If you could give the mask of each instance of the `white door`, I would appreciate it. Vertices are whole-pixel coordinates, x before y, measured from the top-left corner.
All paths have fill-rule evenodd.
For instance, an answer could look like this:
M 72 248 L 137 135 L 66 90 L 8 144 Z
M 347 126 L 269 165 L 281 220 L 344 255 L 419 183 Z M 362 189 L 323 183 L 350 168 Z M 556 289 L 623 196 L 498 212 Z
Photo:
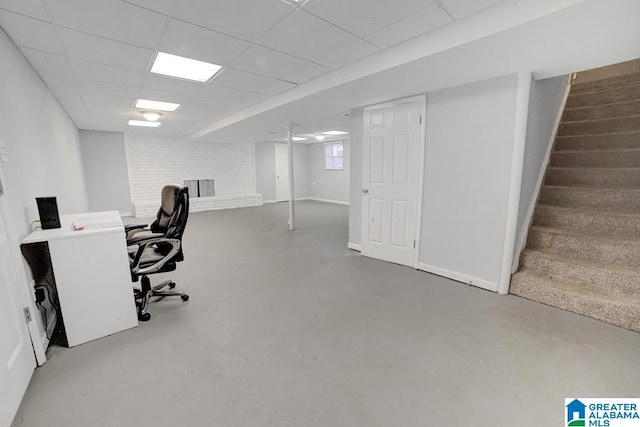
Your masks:
M 364 111 L 362 230 L 362 255 L 413 267 L 417 267 L 417 240 L 421 195 L 421 172 L 424 142 L 424 127 L 422 120 L 426 101 L 424 96 L 368 107 Z
M 275 144 L 275 161 L 276 183 L 276 202 L 289 201 L 289 185 L 288 162 L 288 144 Z
M 25 318 L 18 279 L 13 261 L 15 254 L 11 248 L 6 225 L 2 210 L 0 210 L 0 397 L 0 425 L 10 425 L 21 401 L 36 365 L 33 351 Z M 0 195 L 0 203 L 5 196 Z

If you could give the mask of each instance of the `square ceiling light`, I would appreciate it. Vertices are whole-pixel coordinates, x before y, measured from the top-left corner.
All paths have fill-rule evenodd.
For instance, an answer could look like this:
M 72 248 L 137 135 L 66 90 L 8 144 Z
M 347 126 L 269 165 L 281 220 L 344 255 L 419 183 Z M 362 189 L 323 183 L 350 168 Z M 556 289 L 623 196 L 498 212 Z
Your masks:
M 347 133 L 349 132 L 332 130 L 332 131 L 321 132 L 325 135 L 336 136 L 342 135 L 349 134 Z
M 143 99 L 139 99 L 136 104 L 136 108 L 140 109 L 149 110 L 154 110 L 172 112 L 176 110 L 181 104 L 166 102 L 156 101 Z
M 222 67 L 222 66 L 162 52 L 158 52 L 150 72 L 158 74 L 190 80 L 200 82 L 206 82 L 212 78 Z
M 161 122 L 140 121 L 138 120 L 129 120 L 128 125 L 132 126 L 149 127 L 157 127 L 161 125 Z

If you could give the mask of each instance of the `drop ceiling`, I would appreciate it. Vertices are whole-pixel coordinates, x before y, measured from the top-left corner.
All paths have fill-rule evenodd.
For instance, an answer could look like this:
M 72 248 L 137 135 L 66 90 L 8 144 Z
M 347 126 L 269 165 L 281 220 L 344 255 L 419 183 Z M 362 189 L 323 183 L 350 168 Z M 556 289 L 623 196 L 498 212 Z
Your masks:
M 311 0 L 305 1 L 259 0 L 0 0 L 0 25 L 21 51 L 69 115 L 79 129 L 122 132 L 165 137 L 186 137 L 243 110 L 374 54 L 495 4 L 501 0 Z M 156 75 L 149 72 L 153 59 L 159 51 L 223 65 L 223 70 L 209 83 L 198 83 Z M 135 129 L 127 126 L 128 119 L 142 119 L 133 106 L 139 98 L 178 103 L 182 105 L 176 112 L 162 115 L 162 126 L 155 129 Z M 348 130 L 348 123 L 338 115 L 326 123 L 313 123 L 319 129 L 305 129 L 300 131 L 311 132 L 334 129 Z M 283 123 L 272 123 L 281 132 Z
M 299 123 L 294 132 L 305 135 L 328 130 L 350 130 L 350 119 L 344 116 L 351 108 L 522 71 L 532 71 L 536 77 L 548 77 L 640 57 L 640 28 L 637 24 L 640 8 L 638 0 L 617 0 L 615 8 L 606 0 L 300 0 L 9 0 L 0 0 L 0 26 L 19 48 L 79 129 L 110 131 L 161 138 L 194 139 L 215 142 L 250 142 L 273 139 L 285 133 L 284 127 L 290 122 Z M 198 83 L 149 73 L 152 63 L 159 51 L 223 65 L 223 69 L 209 83 Z M 176 112 L 164 114 L 159 128 L 136 128 L 126 125 L 130 119 L 143 119 L 134 107 L 138 98 L 182 104 Z

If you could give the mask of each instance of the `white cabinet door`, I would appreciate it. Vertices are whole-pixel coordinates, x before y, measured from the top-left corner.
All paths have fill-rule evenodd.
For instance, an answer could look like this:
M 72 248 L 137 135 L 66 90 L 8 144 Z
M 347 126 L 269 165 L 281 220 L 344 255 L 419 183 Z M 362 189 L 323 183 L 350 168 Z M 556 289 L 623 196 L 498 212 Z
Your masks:
M 363 173 L 362 204 L 362 254 L 371 257 L 404 265 L 415 267 L 418 224 L 421 158 L 423 150 L 423 128 L 422 119 L 425 102 L 424 98 L 400 101 L 369 107 L 364 110 Z
M 0 397 L 0 425 L 10 425 L 18 408 L 36 365 L 33 349 L 31 343 L 26 321 L 20 291 L 20 285 L 13 260 L 16 255 L 11 248 L 4 217 L 0 208 Z M 0 195 L 0 199 L 6 196 Z

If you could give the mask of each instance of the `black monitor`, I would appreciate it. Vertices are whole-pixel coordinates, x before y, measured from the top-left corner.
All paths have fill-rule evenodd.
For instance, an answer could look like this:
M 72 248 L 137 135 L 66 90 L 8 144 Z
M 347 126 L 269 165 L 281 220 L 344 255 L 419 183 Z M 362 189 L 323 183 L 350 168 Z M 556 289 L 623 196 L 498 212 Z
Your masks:
M 59 228 L 61 227 L 57 205 L 56 197 L 37 197 L 36 200 L 42 229 L 48 229 Z

